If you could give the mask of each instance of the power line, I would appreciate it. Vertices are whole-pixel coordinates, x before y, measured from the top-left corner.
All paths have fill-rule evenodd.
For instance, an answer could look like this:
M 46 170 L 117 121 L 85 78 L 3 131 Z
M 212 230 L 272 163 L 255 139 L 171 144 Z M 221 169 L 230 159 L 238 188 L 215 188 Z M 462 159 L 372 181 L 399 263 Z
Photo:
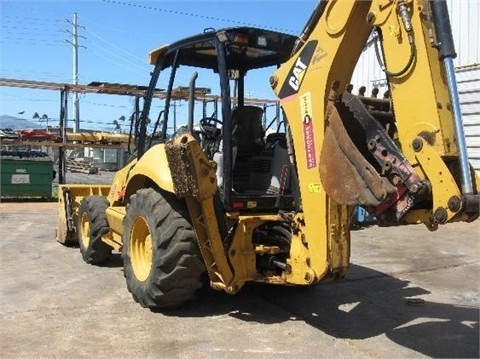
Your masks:
M 102 103 L 104 104 L 92 102 L 84 100 L 83 99 L 83 103 L 89 104 L 92 105 L 104 107 L 119 108 L 125 108 L 130 109 L 131 107 L 132 106 L 112 104 L 108 104 Z
M 1 31 L 3 32 L 1 33 L 6 33 L 23 34 L 32 35 L 31 31 L 35 31 L 35 35 L 42 35 L 38 33 L 50 33 L 52 29 L 44 28 L 28 28 L 29 32 L 13 31 L 8 31 L 11 30 L 28 30 L 23 26 L 8 26 L 2 25 L 1 28 L 6 30 Z
M 140 70 L 140 67 L 136 68 L 132 68 L 132 67 L 113 60 L 112 58 L 104 55 L 99 52 L 98 52 L 91 48 L 89 48 L 89 52 L 90 51 L 95 55 L 96 55 L 113 64 L 124 68 L 135 74 L 140 74 L 145 75 L 146 72 L 144 70 Z M 137 66 L 139 65 L 134 65 Z
M 124 34 L 141 36 L 144 37 L 151 37 L 158 38 L 158 34 L 149 32 L 138 32 L 134 31 L 130 28 L 127 30 L 114 27 L 106 25 L 105 24 L 94 21 L 91 19 L 82 15 L 82 19 L 88 24 L 89 22 L 97 27 L 101 27 L 110 30 L 108 31 L 113 31 Z M 87 25 L 87 30 L 89 30 L 89 28 Z
M 62 41 L 58 40 L 59 41 L 52 40 L 54 41 L 41 40 L 33 38 L 16 37 L 6 36 L 2 36 L 0 39 L 1 44 L 2 43 L 21 43 L 30 42 L 29 46 L 34 45 L 57 45 L 55 46 L 61 45 Z M 6 40 L 13 40 L 13 42 L 9 41 L 3 41 Z
M 100 51 L 105 52 L 118 59 L 130 65 L 135 67 L 142 72 L 147 70 L 144 69 L 148 68 L 146 61 L 143 66 L 141 64 L 135 63 L 125 58 L 117 53 L 107 49 L 106 47 L 103 47 L 95 43 L 91 43 L 92 46 L 98 48 Z
M 23 16 L 14 15 L 2 14 L 2 23 L 9 22 L 13 22 L 18 23 L 18 20 L 28 20 L 30 24 L 31 20 L 40 22 L 44 24 L 51 22 L 57 22 L 61 23 L 61 20 L 57 19 L 49 19 L 45 17 L 35 17 Z M 10 18 L 15 19 L 17 20 L 8 20 L 9 19 Z M 4 21 L 5 17 L 7 20 L 5 20 Z
M 27 19 L 29 18 L 17 16 L 12 16 L 20 20 L 5 20 L 4 17 L 10 17 L 7 15 L 1 15 L 1 22 L 2 34 L 1 39 L 22 40 L 32 42 L 45 42 L 45 37 L 54 35 L 55 32 L 61 32 L 56 24 L 52 24 L 52 21 L 44 19 L 43 18 L 41 23 L 33 23 Z M 3 36 L 6 34 L 13 35 L 11 36 Z M 59 20 L 54 21 L 59 23 Z
M 294 33 L 294 31 L 276 27 L 267 26 L 229 19 L 191 13 L 176 10 L 172 10 L 155 7 L 147 5 L 142 5 L 124 1 L 108 0 L 102 0 L 103 2 L 118 5 L 134 7 L 147 10 L 162 12 L 178 15 L 192 17 L 202 19 L 217 21 L 247 26 L 258 27 L 286 32 Z
M 32 72 L 28 73 L 24 73 L 20 71 L 16 71 L 12 70 L 9 72 L 1 72 L 0 70 L 0 77 L 9 78 L 17 78 L 21 79 L 36 78 L 41 79 L 44 81 L 68 82 L 68 80 L 66 80 L 67 76 L 63 74 L 58 74 L 38 73 Z
M 87 31 L 93 36 L 102 42 L 118 50 L 124 54 L 129 56 L 133 59 L 142 63 L 147 63 L 147 61 L 138 57 L 130 52 L 116 45 L 97 34 L 90 29 L 87 28 Z

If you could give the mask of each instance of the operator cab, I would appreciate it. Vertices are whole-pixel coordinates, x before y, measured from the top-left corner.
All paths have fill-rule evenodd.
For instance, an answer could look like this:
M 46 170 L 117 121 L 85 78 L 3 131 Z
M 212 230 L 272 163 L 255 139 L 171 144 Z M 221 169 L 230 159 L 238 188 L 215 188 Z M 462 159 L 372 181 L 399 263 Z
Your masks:
M 272 72 L 289 58 L 297 37 L 292 35 L 250 27 L 237 27 L 218 30 L 210 29 L 201 34 L 162 47 L 150 53 L 150 61 L 155 67 L 138 126 L 139 141 L 137 145 L 140 157 L 148 145 L 145 134 L 150 131 L 150 137 L 165 141 L 185 131 L 192 133 L 199 141 L 205 154 L 217 163 L 217 180 L 223 205 L 226 210 L 251 211 L 263 211 L 269 209 L 290 209 L 295 206 L 296 184 L 296 175 L 292 161 L 288 154 L 288 127 L 283 119 L 280 107 L 276 101 L 266 98 L 272 94 L 268 79 Z M 184 85 L 190 80 L 189 87 Z M 157 120 L 152 121 L 150 115 Z

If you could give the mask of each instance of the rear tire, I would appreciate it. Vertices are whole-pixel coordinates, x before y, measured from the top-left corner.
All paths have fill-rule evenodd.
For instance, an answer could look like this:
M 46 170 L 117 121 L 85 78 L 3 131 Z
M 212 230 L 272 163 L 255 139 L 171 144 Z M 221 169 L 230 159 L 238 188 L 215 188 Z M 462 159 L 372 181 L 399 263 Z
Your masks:
M 81 254 L 85 262 L 97 265 L 105 263 L 110 257 L 112 249 L 109 245 L 102 241 L 102 236 L 109 232 L 109 227 L 106 215 L 106 210 L 109 204 L 107 200 L 104 196 L 87 196 L 81 201 L 78 214 L 78 240 Z
M 188 211 L 184 202 L 173 195 L 150 188 L 140 190 L 132 196 L 127 208 L 124 224 L 122 257 L 124 264 L 124 273 L 128 288 L 134 299 L 144 307 L 153 308 L 176 308 L 195 298 L 196 291 L 202 287 L 201 277 L 205 272 L 205 267 L 201 257 L 195 234 L 190 223 Z

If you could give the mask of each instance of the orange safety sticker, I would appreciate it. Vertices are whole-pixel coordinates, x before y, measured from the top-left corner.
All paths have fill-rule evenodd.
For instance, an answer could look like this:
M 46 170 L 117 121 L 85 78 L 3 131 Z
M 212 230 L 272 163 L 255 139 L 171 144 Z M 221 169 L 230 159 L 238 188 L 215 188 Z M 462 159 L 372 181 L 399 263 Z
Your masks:
M 317 159 L 315 143 L 315 136 L 313 120 L 312 107 L 311 98 L 311 94 L 312 93 L 308 92 L 300 96 L 301 118 L 302 118 L 304 143 L 306 156 L 307 168 L 309 169 L 317 167 Z

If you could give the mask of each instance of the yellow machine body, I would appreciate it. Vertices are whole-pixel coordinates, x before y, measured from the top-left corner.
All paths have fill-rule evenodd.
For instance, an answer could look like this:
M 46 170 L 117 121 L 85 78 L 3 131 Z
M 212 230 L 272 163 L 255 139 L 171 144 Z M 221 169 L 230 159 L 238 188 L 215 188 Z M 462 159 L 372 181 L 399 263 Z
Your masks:
M 271 75 L 270 83 L 288 120 L 289 149 L 294 158 L 299 202 L 293 211 L 244 211 L 231 208 L 219 214 L 217 203 L 220 186 L 216 174 L 218 164 L 206 155 L 194 135 L 186 133 L 151 148 L 118 172 L 110 186 L 60 185 L 59 190 L 59 223 L 56 239 L 64 244 L 76 240 L 79 206 L 86 196 L 103 196 L 109 202 L 105 210 L 109 230 L 100 237 L 111 248 L 121 251 L 125 248 L 122 238 L 128 238 L 124 231 L 132 199 L 143 189 L 154 189 L 169 198 L 171 194 L 186 206 L 201 256 L 212 287 L 234 294 L 249 280 L 282 285 L 309 285 L 322 281 L 342 278 L 348 270 L 350 259 L 350 223 L 355 205 L 363 205 L 373 211 L 397 205 L 397 225 L 423 223 L 433 231 L 441 224 L 455 221 L 469 221 L 478 217 L 478 204 L 470 204 L 462 190 L 459 160 L 459 148 L 446 74 L 437 49 L 432 44 L 432 22 L 430 4 L 425 0 L 382 0 L 364 1 L 342 0 L 322 2 L 322 15 L 308 24 L 290 58 Z M 375 155 L 384 156 L 381 169 L 373 173 L 376 168 L 362 161 L 354 162 L 361 152 L 343 141 L 343 136 L 350 130 L 346 115 L 356 117 L 365 115 L 364 123 L 369 124 L 368 111 L 354 112 L 361 107 L 358 99 L 348 97 L 342 90 L 349 83 L 357 61 L 374 28 L 382 37 L 382 55 L 386 70 L 393 74 L 388 76 L 395 129 L 387 149 L 378 150 L 383 132 L 365 145 Z M 133 255 L 124 255 L 129 261 L 142 260 L 153 268 L 152 240 L 155 230 L 144 213 L 140 222 L 133 219 L 131 232 L 138 236 L 146 232 L 144 240 L 130 240 L 129 246 L 140 244 L 148 248 Z M 277 224 L 288 223 L 291 239 L 287 254 L 280 246 L 257 243 L 252 239 L 256 230 L 269 223 Z M 262 258 L 275 259 L 280 252 L 286 257 L 284 263 L 275 263 L 277 270 L 259 272 L 258 261 Z M 166 46 L 151 53 L 151 63 L 158 63 L 168 51 Z M 428 205 L 414 206 L 410 202 L 418 200 L 419 192 L 428 199 Z M 478 180 L 472 172 L 473 196 L 478 202 Z M 149 281 L 148 268 L 141 271 L 140 282 Z M 368 188 L 371 193 L 359 195 L 355 188 Z M 387 176 L 393 165 L 398 170 L 393 176 Z M 155 306 L 146 300 L 139 299 L 143 306 Z M 399 150 L 393 156 L 389 148 Z M 361 182 L 358 173 L 366 173 Z M 129 290 L 135 291 L 133 284 L 129 284 Z

